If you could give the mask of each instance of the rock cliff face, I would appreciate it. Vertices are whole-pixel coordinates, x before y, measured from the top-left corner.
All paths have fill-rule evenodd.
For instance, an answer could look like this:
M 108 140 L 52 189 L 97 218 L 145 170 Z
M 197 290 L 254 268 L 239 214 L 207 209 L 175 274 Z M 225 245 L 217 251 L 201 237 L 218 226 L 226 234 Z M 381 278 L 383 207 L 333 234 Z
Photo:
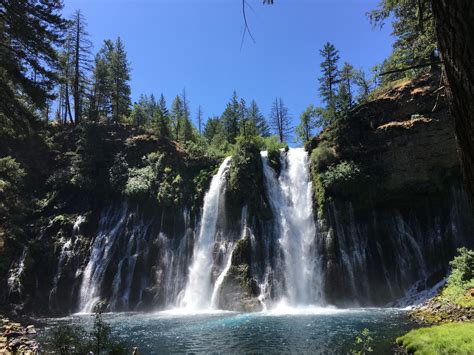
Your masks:
M 411 288 L 411 292 L 431 286 L 442 278 L 457 247 L 465 245 L 473 246 L 473 219 L 463 187 L 451 118 L 446 105 L 443 91 L 437 88 L 440 79 L 427 76 L 416 81 L 400 83 L 393 88 L 381 94 L 374 100 L 360 106 L 353 111 L 336 139 L 332 141 L 335 151 L 334 164 L 344 161 L 352 161 L 364 177 L 345 187 L 345 191 L 326 189 L 320 222 L 322 232 L 325 237 L 320 240 L 326 273 L 326 292 L 335 304 L 384 304 L 402 296 Z M 329 141 L 330 132 L 324 132 L 321 138 L 314 140 L 310 148 L 315 149 Z M 316 189 L 323 189 L 316 179 L 325 172 L 313 170 L 316 180 Z M 317 164 L 317 159 L 313 159 L 313 165 Z

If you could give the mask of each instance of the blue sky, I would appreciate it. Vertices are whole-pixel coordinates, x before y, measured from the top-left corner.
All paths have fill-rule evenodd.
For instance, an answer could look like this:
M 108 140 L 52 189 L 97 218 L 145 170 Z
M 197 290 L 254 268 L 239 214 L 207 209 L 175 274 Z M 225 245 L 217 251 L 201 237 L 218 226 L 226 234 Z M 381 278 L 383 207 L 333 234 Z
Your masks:
M 205 117 L 221 114 L 234 90 L 248 102 L 254 98 L 264 114 L 268 115 L 272 102 L 277 96 L 282 98 L 294 120 L 295 124 L 301 112 L 310 104 L 318 105 L 319 49 L 329 40 L 340 50 L 341 62 L 345 61 L 368 70 L 389 55 L 393 40 L 390 36 L 390 25 L 381 30 L 373 29 L 364 13 L 376 7 L 380 0 L 276 0 L 274 6 L 263 6 L 261 0 L 248 0 L 247 16 L 256 44 L 247 35 L 241 48 L 243 21 L 240 0 L 65 0 L 64 14 L 68 16 L 76 9 L 81 9 L 88 23 L 88 30 L 96 52 L 100 48 L 104 39 L 114 39 L 119 35 L 124 42 L 132 69 L 131 75 L 132 99 L 136 101 L 140 94 L 164 94 L 170 106 L 174 96 L 186 88 L 194 120 L 198 105 L 202 106 Z

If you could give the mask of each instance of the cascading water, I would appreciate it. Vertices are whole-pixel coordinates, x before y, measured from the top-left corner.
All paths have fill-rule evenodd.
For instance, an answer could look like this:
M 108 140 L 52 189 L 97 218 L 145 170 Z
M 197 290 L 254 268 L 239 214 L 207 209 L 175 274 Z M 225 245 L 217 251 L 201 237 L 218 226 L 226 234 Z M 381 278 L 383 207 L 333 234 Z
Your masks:
M 220 197 L 224 190 L 226 179 L 226 173 L 228 169 L 231 158 L 227 157 L 219 168 L 218 172 L 212 179 L 209 189 L 204 198 L 204 202 L 198 237 L 195 242 L 192 260 L 189 272 L 188 281 L 182 298 L 179 303 L 179 307 L 191 310 L 201 310 L 211 308 L 211 303 L 212 291 L 211 278 L 213 262 L 212 252 L 213 252 L 218 217 L 220 205 Z
M 267 152 L 261 153 L 263 163 L 266 187 L 278 231 L 278 238 L 283 257 L 279 261 L 283 276 L 282 301 L 290 306 L 321 305 L 324 301 L 322 290 L 323 286 L 322 274 L 316 248 L 316 229 L 312 207 L 312 188 L 308 168 L 308 159 L 306 151 L 300 148 L 290 150 L 281 158 L 282 166 L 281 173 L 278 178 L 276 173 L 268 164 Z

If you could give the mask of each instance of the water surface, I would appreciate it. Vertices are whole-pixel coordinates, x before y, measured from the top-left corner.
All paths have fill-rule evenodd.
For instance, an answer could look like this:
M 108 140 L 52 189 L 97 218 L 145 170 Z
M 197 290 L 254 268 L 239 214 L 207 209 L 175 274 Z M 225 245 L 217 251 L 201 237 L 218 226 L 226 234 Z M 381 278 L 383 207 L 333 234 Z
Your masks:
M 287 309 L 283 308 L 263 313 L 238 313 L 222 311 L 188 314 L 177 311 L 171 311 L 145 314 L 141 313 L 112 313 L 104 315 L 104 319 L 111 325 L 114 335 L 129 346 L 138 346 L 140 354 L 185 353 L 199 352 L 206 353 L 347 353 L 353 346 L 355 338 L 362 329 L 368 328 L 375 341 L 373 345 L 375 354 L 393 353 L 391 349 L 394 339 L 414 326 L 409 320 L 405 310 L 376 308 L 343 310 L 323 308 L 311 308 Z M 91 330 L 94 315 L 76 315 L 66 318 L 45 320 L 47 325 L 41 337 L 47 341 L 53 327 L 61 324 L 80 325 Z

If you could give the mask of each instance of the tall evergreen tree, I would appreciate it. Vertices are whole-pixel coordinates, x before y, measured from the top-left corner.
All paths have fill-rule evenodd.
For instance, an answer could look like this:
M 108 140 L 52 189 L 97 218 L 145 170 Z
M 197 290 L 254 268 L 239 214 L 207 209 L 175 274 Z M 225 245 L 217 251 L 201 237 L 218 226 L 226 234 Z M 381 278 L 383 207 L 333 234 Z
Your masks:
M 106 40 L 102 47 L 96 55 L 93 69 L 92 88 L 90 95 L 89 110 L 89 118 L 93 121 L 97 121 L 100 119 L 107 119 L 111 118 L 112 110 L 112 86 L 111 77 L 109 73 L 109 69 L 111 64 L 111 59 L 113 51 L 113 44 L 110 40 Z
M 178 142 L 180 138 L 179 136 L 180 134 L 182 118 L 184 114 L 184 109 L 181 97 L 177 95 L 174 100 L 172 104 L 171 111 L 171 118 L 173 123 L 174 129 L 174 139 Z
M 27 98 L 34 106 L 40 109 L 44 108 L 48 100 L 53 98 L 52 90 L 56 83 L 56 74 L 54 70 L 58 62 L 57 52 L 55 48 L 59 45 L 66 23 L 61 16 L 62 4 L 61 0 L 44 0 L 40 1 L 32 0 L 2 0 L 0 4 L 0 133 L 25 131 L 37 122 L 36 117 L 25 104 L 23 98 Z
M 255 100 L 252 100 L 248 109 L 248 120 L 254 123 L 252 123 L 255 127 L 257 131 L 257 134 L 262 136 L 263 137 L 269 137 L 270 135 L 270 129 L 266 120 L 262 113 L 261 113 L 259 108 Z
M 69 31 L 71 35 L 69 38 L 74 42 L 70 47 L 72 48 L 72 56 L 71 61 L 73 64 L 72 87 L 72 91 L 74 102 L 74 120 L 75 124 L 79 123 L 82 116 L 88 82 L 87 80 L 88 74 L 91 70 L 90 59 L 92 44 L 88 38 L 88 34 L 86 30 L 86 22 L 79 9 L 74 13 L 70 22 L 70 26 Z
M 67 33 L 64 45 L 58 54 L 59 60 L 58 70 L 59 90 L 59 98 L 58 109 L 63 123 L 67 123 L 67 118 L 73 125 L 74 121 L 71 108 L 70 96 L 71 94 L 71 87 L 73 68 L 73 64 L 72 60 L 73 56 L 73 47 L 72 49 L 73 42 L 71 33 Z
M 232 144 L 235 143 L 236 137 L 238 136 L 240 123 L 241 108 L 236 91 L 234 91 L 230 102 L 228 103 L 224 112 L 222 115 L 222 122 L 225 134 L 228 142 Z
M 276 98 L 272 106 L 270 117 L 271 126 L 276 134 L 277 134 L 281 143 L 285 142 L 288 138 L 289 134 L 292 132 L 291 123 L 291 119 L 289 115 L 288 110 L 284 104 L 281 98 Z
M 157 134 L 160 138 L 169 139 L 170 137 L 170 117 L 165 98 L 162 93 L 161 95 L 156 108 L 154 112 L 153 119 L 153 125 Z
M 193 136 L 193 128 L 190 119 L 190 115 L 189 102 L 186 94 L 186 90 L 184 88 L 181 97 L 182 102 L 183 112 L 181 119 L 181 129 L 179 132 L 181 141 L 184 143 L 188 142 L 188 141 L 192 140 Z
M 113 46 L 113 50 L 111 53 L 109 74 L 110 76 L 111 88 L 112 120 L 118 123 L 122 115 L 128 115 L 131 103 L 130 94 L 131 92 L 129 83 L 130 79 L 130 70 L 124 46 L 119 36 Z
M 321 68 L 322 75 L 319 79 L 320 86 L 319 91 L 322 99 L 326 104 L 326 109 L 334 111 L 335 106 L 336 90 L 337 85 L 339 82 L 339 73 L 338 69 L 339 53 L 333 44 L 327 42 L 324 46 L 320 53 L 323 58 L 323 62 L 320 64 Z
M 344 85 L 346 90 L 347 90 L 348 98 L 349 105 L 352 106 L 353 102 L 353 86 L 352 88 L 355 78 L 355 72 L 354 67 L 350 64 L 346 62 L 345 62 L 340 72 L 340 82 Z
M 217 134 L 223 134 L 223 127 L 221 119 L 218 117 L 212 117 L 207 120 L 203 132 L 203 136 L 205 137 L 209 144 L 211 144 L 214 138 Z
M 382 71 L 388 71 L 405 68 L 418 64 L 432 61 L 437 47 L 436 36 L 431 4 L 432 0 L 419 0 L 415 1 L 407 0 L 382 0 L 378 8 L 372 11 L 368 14 L 370 19 L 374 25 L 382 26 L 389 17 L 392 20 L 393 30 L 392 34 L 396 37 L 393 47 L 393 51 L 390 57 L 384 61 Z M 408 76 L 414 76 L 427 70 L 428 67 L 424 67 L 385 75 L 381 78 L 385 82 L 396 80 Z

